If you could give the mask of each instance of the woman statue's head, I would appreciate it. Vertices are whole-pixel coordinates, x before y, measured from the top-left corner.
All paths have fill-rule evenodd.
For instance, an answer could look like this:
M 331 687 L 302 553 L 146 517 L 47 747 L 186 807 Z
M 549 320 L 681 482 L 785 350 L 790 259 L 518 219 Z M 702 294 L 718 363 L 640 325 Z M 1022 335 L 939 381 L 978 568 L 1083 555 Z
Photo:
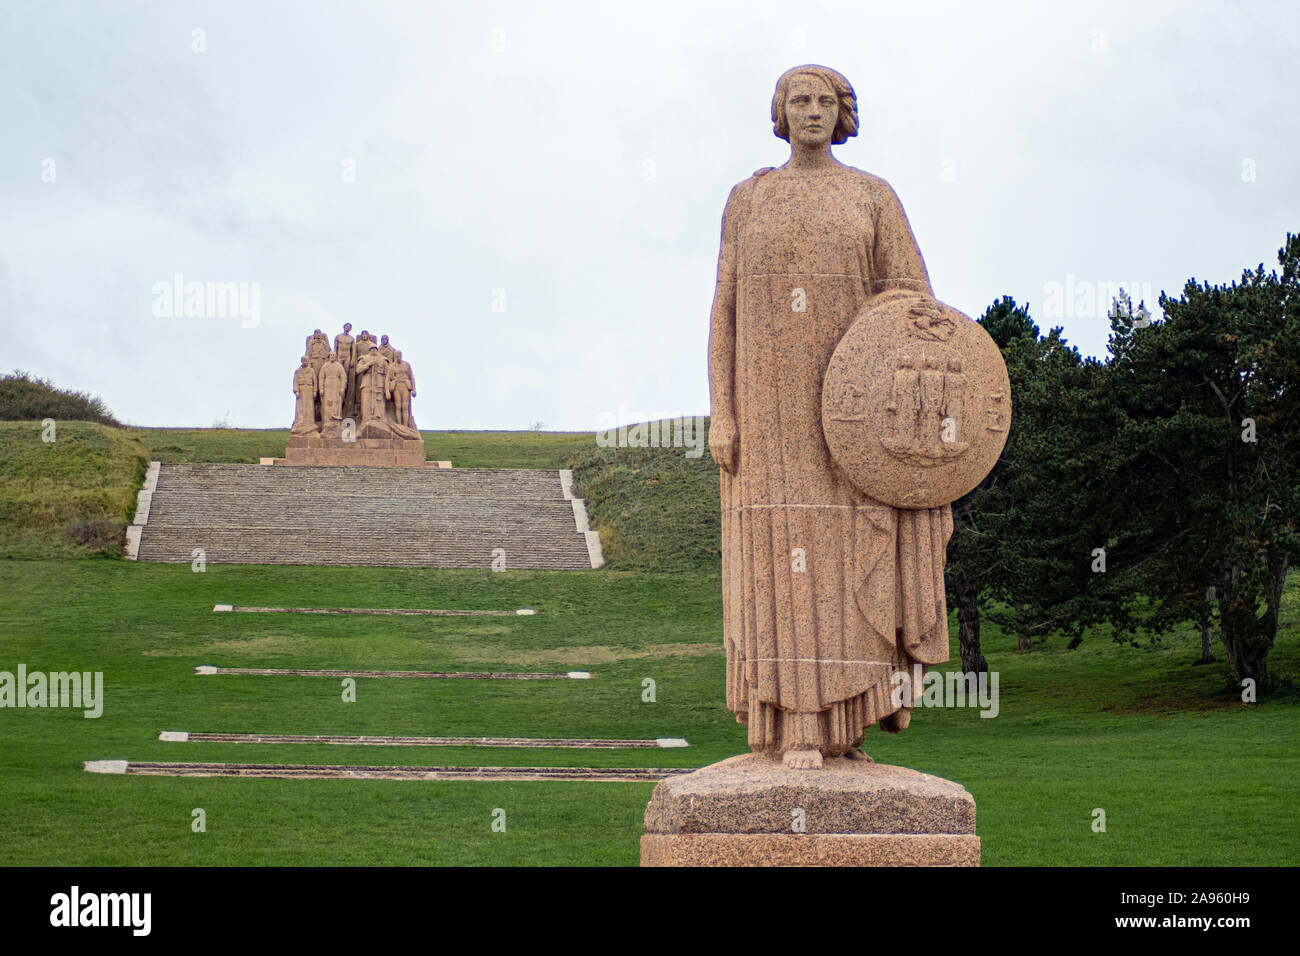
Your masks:
M 778 79 L 771 109 L 771 115 L 776 136 L 789 142 L 791 138 L 786 111 L 787 103 L 792 93 L 792 85 L 803 86 L 796 79 L 818 78 L 834 98 L 836 110 L 835 122 L 830 141 L 834 145 L 842 144 L 850 137 L 857 135 L 859 122 L 855 92 L 846 78 L 837 72 L 823 66 L 809 64 L 793 68 L 787 71 Z

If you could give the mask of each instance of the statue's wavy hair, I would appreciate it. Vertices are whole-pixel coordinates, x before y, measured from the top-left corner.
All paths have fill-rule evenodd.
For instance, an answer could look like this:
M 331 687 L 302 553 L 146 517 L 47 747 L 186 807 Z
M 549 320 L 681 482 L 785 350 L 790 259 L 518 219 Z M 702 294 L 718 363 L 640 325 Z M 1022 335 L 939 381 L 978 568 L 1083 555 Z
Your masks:
M 842 144 L 850 137 L 858 135 L 859 121 L 856 95 L 851 85 L 843 75 L 824 66 L 809 64 L 795 67 L 787 71 L 778 79 L 771 107 L 771 116 L 774 126 L 774 135 L 789 142 L 789 129 L 784 107 L 791 81 L 796 75 L 805 74 L 816 76 L 827 83 L 837 97 L 838 107 L 837 121 L 832 137 L 832 143 L 836 145 Z

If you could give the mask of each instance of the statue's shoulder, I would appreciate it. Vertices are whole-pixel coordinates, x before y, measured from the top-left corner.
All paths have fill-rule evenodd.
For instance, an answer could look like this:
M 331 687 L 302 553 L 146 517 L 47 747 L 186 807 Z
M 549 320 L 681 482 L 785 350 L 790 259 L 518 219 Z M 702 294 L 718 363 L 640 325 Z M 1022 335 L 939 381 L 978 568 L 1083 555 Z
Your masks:
M 736 184 L 732 191 L 733 194 L 743 192 L 752 188 L 757 182 L 761 178 L 774 171 L 776 167 L 763 167 L 758 169 L 748 178 Z
M 845 171 L 855 183 L 865 190 L 875 193 L 891 194 L 893 190 L 889 183 L 881 177 L 858 168 L 849 166 L 844 166 Z
M 740 212 L 747 208 L 749 198 L 755 185 L 760 178 L 773 171 L 774 167 L 762 167 L 754 172 L 751 176 L 735 185 L 729 193 L 726 205 L 728 213 L 733 211 Z

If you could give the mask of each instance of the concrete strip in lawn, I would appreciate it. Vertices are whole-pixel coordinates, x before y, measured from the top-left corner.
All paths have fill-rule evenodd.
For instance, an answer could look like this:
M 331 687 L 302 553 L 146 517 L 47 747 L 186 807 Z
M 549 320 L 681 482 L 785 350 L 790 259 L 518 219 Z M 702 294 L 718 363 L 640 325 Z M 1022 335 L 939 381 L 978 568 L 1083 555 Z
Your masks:
M 536 609 L 524 608 L 509 610 L 439 609 L 331 608 L 275 607 L 271 606 L 240 606 L 229 604 L 214 604 L 212 613 L 272 613 L 362 615 L 425 616 L 531 616 L 537 613 Z
M 270 668 L 232 668 L 201 665 L 195 667 L 194 674 L 202 676 L 227 675 L 328 677 L 332 678 L 349 677 L 374 678 L 508 680 L 591 679 L 592 673 L 585 671 L 573 671 L 561 673 L 493 672 L 444 672 L 320 669 Z
M 159 740 L 171 742 L 205 742 L 271 744 L 320 744 L 370 746 L 433 746 L 448 747 L 461 746 L 494 747 L 600 749 L 675 748 L 690 746 L 684 738 L 629 739 L 567 738 L 454 737 L 446 736 L 320 735 L 244 733 L 224 733 L 164 731 L 159 734 Z
M 592 782 L 656 782 L 670 776 L 694 772 L 692 768 L 580 768 L 558 767 L 431 767 L 249 764 L 212 763 L 142 762 L 119 760 L 84 761 L 83 769 L 91 773 L 185 777 L 226 777 L 282 779 L 344 779 L 511 782 L 566 780 Z

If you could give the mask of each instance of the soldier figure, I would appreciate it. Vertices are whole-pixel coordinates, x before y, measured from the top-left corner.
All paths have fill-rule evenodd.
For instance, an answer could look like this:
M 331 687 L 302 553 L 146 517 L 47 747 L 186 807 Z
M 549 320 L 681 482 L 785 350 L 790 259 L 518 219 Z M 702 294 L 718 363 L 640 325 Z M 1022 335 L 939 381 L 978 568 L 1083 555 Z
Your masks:
M 367 330 L 363 330 L 357 337 L 353 350 L 354 362 L 359 362 L 362 358 L 366 356 L 371 345 L 377 344 L 373 335 Z
M 386 375 L 388 363 L 371 339 L 368 352 L 359 359 L 356 368 L 356 376 L 359 386 L 362 422 L 383 421 L 385 408 Z
M 320 366 L 324 364 L 330 352 L 329 338 L 318 328 L 307 340 L 306 354 L 309 364 L 315 372 L 319 373 Z

